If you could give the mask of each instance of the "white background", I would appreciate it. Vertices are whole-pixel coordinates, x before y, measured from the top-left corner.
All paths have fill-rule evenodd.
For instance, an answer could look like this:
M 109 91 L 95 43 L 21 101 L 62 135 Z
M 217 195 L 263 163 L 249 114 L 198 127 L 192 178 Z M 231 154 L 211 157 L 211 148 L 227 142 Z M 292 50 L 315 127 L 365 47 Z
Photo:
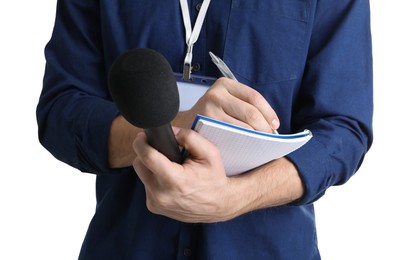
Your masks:
M 95 207 L 94 176 L 81 173 L 55 159 L 38 144 L 35 109 L 41 88 L 44 65 L 43 49 L 50 36 L 53 25 L 56 1 L 47 0 L 35 1 L 23 0 L 19 1 L 1 1 L 0 6 L 0 114 L 1 121 L 0 134 L 0 259 L 34 259 L 49 260 L 76 259 L 84 236 Z M 377 259 L 406 259 L 406 205 L 405 137 L 406 70 L 405 5 L 403 0 L 371 0 L 375 74 L 375 141 L 360 171 L 345 185 L 331 188 L 316 204 L 319 245 L 323 258 L 328 260 Z

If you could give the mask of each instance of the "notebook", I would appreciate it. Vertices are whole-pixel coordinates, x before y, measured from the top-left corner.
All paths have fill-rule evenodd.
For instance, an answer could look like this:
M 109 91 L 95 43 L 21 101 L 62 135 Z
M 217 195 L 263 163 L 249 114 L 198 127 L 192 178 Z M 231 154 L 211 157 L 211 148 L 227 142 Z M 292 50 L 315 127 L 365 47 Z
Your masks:
M 237 175 L 262 165 L 273 160 L 284 156 L 298 149 L 309 141 L 312 137 L 312 133 L 308 130 L 292 134 L 277 134 L 267 133 L 245 128 L 220 121 L 207 117 L 201 115 L 197 115 L 193 124 L 192 128 L 218 147 L 223 161 L 226 173 L 229 176 Z

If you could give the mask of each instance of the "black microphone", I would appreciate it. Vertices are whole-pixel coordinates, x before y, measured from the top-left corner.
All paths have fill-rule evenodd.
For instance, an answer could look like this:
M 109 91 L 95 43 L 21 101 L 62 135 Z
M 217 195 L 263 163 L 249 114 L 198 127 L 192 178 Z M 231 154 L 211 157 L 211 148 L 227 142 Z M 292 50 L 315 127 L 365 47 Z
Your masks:
M 143 48 L 137 49 L 133 49 L 119 56 L 113 63 L 110 69 L 108 77 L 108 85 L 111 96 L 117 107 L 125 119 L 136 127 L 143 128 L 147 136 L 149 144 L 166 156 L 173 162 L 182 163 L 182 156 L 170 124 L 177 114 L 179 109 L 179 95 L 176 80 L 170 65 L 163 55 L 158 52 L 151 49 Z

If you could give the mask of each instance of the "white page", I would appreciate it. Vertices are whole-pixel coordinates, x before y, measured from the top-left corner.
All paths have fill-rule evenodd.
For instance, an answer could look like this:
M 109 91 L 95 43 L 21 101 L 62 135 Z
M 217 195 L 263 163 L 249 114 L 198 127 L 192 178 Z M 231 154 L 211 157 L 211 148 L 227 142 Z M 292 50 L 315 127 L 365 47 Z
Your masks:
M 265 133 L 243 128 L 198 115 L 195 120 L 194 129 L 219 148 L 226 172 L 228 176 L 236 175 L 257 167 L 273 160 L 284 156 L 298 149 L 313 137 L 311 132 L 307 130 L 299 133 L 288 135 L 281 135 Z

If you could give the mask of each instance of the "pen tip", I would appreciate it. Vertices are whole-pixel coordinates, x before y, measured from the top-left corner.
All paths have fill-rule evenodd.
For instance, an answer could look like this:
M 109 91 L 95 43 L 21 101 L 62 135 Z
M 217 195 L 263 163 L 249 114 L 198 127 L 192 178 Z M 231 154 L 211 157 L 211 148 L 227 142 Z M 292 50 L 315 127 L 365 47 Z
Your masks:
M 217 62 L 218 61 L 218 57 L 215 55 L 210 51 L 209 50 L 209 54 L 212 59 L 212 60 Z

